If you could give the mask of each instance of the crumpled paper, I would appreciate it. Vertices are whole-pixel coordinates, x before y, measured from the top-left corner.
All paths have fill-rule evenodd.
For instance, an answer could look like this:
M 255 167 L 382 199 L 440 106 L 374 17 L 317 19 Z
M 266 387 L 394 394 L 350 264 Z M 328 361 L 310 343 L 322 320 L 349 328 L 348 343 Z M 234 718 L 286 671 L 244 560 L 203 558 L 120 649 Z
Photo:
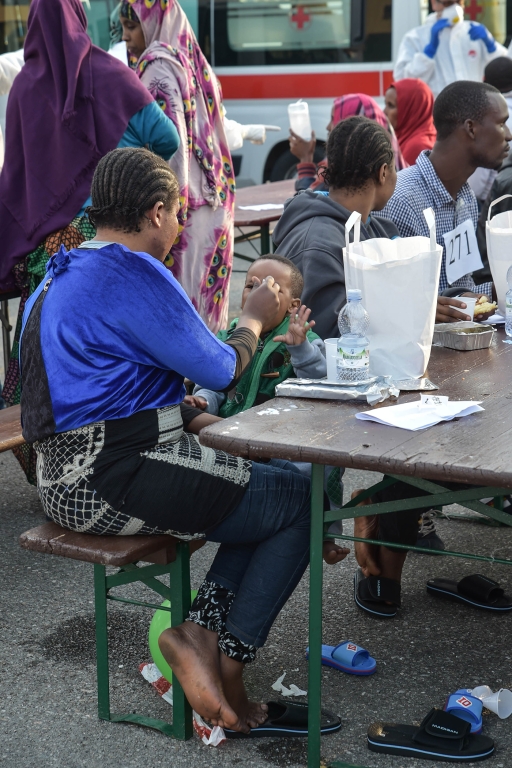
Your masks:
M 356 385 L 344 385 L 330 382 L 326 379 L 311 380 L 307 379 L 288 379 L 276 386 L 275 395 L 281 397 L 291 397 L 348 401 L 359 400 L 366 400 L 369 405 L 375 405 L 384 401 L 390 397 L 398 397 L 400 392 L 390 376 L 375 377 L 369 382 Z M 271 415 L 268 408 L 265 413 Z
M 272 689 L 276 691 L 285 697 L 296 696 L 307 696 L 307 691 L 302 690 L 294 684 L 290 684 L 289 688 L 283 685 L 283 681 L 287 673 L 285 671 L 275 682 L 272 686 Z
M 172 685 L 163 677 L 156 664 L 152 663 L 143 663 L 139 665 L 139 670 L 144 678 L 152 685 L 157 692 L 168 704 L 173 705 L 172 689 Z M 227 740 L 223 729 L 218 726 L 212 727 L 205 722 L 197 712 L 193 711 L 193 725 L 196 732 L 206 746 L 217 746 Z

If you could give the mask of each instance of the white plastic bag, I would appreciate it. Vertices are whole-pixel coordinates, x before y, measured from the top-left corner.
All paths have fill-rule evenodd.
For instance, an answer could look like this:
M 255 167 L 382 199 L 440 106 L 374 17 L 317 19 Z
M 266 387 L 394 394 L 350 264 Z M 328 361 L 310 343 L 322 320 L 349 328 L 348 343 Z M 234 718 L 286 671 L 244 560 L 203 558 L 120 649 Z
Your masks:
M 498 299 L 499 312 L 503 317 L 506 315 L 505 298 L 508 288 L 506 278 L 508 269 L 512 264 L 512 210 L 497 214 L 491 221 L 491 214 L 493 206 L 512 195 L 508 194 L 500 197 L 490 204 L 486 226 L 486 235 L 488 259 Z
M 361 216 L 356 211 L 351 215 L 345 227 L 347 245 L 344 251 L 345 283 L 347 289 L 359 288 L 362 292 L 363 304 L 370 316 L 370 326 L 367 334 L 370 341 L 370 374 L 377 376 L 390 375 L 393 380 L 418 379 L 424 375 L 430 357 L 434 326 L 443 249 L 436 242 L 435 216 L 432 209 L 426 209 L 424 213 L 430 232 L 430 239 L 422 236 L 395 239 L 377 238 L 360 242 L 360 226 Z M 354 228 L 354 242 L 350 244 L 350 232 Z

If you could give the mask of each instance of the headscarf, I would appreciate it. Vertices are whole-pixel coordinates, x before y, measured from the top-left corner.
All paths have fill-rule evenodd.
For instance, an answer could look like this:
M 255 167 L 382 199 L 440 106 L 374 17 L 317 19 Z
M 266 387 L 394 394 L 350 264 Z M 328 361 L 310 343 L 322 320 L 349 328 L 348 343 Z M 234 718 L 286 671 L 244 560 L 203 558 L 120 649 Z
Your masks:
M 118 144 L 132 116 L 152 101 L 151 96 L 129 69 L 106 52 L 93 45 L 87 34 L 87 20 L 80 0 L 32 0 L 24 49 L 25 65 L 15 80 L 8 101 L 6 124 L 6 159 L 0 178 L 0 229 L 3 244 L 0 253 L 0 288 L 12 286 L 11 270 L 14 264 L 39 245 L 44 238 L 71 222 L 89 195 L 92 177 L 98 161 Z
M 137 73 L 141 76 L 149 63 L 158 59 L 164 59 L 172 68 L 181 92 L 186 121 L 189 158 L 194 155 L 204 176 L 207 202 L 215 208 L 233 200 L 235 188 L 234 176 L 224 128 L 222 102 L 220 87 L 211 67 L 201 49 L 186 15 L 176 0 L 122 0 L 121 15 L 140 21 L 147 48 L 137 63 Z M 155 84 L 155 89 L 149 89 L 169 118 L 174 118 L 165 97 L 165 92 Z M 188 199 L 182 203 L 182 208 L 197 208 L 206 201 L 196 198 L 197 193 L 190 189 L 184 192 Z
M 344 119 L 354 116 L 364 116 L 375 121 L 385 128 L 391 136 L 391 141 L 395 156 L 395 164 L 398 171 L 408 167 L 408 164 L 404 158 L 396 135 L 387 117 L 374 99 L 362 93 L 355 93 L 342 96 L 334 100 L 333 123 L 335 125 Z
M 421 79 L 407 78 L 391 84 L 396 91 L 397 97 L 397 119 L 396 134 L 405 158 L 410 165 L 414 165 L 421 151 L 432 149 L 436 140 L 436 131 L 433 120 L 434 97 L 432 91 Z

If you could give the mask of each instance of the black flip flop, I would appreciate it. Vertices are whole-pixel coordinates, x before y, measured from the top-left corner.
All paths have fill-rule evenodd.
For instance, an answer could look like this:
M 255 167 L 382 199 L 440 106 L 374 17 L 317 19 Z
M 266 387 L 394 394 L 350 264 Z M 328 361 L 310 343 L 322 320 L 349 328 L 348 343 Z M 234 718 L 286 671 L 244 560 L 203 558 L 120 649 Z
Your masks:
M 462 763 L 481 761 L 493 755 L 495 749 L 493 740 L 486 736 L 470 734 L 471 724 L 455 716 L 437 709 L 432 709 L 423 721 L 420 727 L 400 724 L 374 723 L 368 730 L 368 748 L 374 752 L 446 762 Z
M 249 734 L 239 732 L 228 729 L 223 729 L 228 739 L 240 739 L 268 737 L 304 737 L 308 735 L 308 703 L 289 702 L 280 700 L 276 702 L 268 702 L 268 718 L 266 722 L 256 728 L 251 729 Z M 321 735 L 337 732 L 341 727 L 341 719 L 327 710 L 321 709 Z
M 399 582 L 390 579 L 373 576 L 365 577 L 360 567 L 354 575 L 354 600 L 359 607 L 371 615 L 381 618 L 392 618 L 396 616 L 397 612 L 397 607 L 401 606 L 400 597 L 401 587 Z
M 443 578 L 430 579 L 427 583 L 427 592 L 435 597 L 464 603 L 473 607 L 500 613 L 506 613 L 512 611 L 512 598 L 506 594 L 497 582 L 480 574 L 474 574 L 463 578 L 459 582 Z

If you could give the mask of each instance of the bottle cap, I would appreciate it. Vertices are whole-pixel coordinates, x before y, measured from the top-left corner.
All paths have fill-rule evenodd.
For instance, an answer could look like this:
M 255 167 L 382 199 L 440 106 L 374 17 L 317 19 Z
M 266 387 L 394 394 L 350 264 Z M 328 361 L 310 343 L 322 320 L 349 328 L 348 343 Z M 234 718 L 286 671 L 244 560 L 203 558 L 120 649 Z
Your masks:
M 347 300 L 350 301 L 362 300 L 362 293 L 360 289 L 348 289 L 347 292 Z

